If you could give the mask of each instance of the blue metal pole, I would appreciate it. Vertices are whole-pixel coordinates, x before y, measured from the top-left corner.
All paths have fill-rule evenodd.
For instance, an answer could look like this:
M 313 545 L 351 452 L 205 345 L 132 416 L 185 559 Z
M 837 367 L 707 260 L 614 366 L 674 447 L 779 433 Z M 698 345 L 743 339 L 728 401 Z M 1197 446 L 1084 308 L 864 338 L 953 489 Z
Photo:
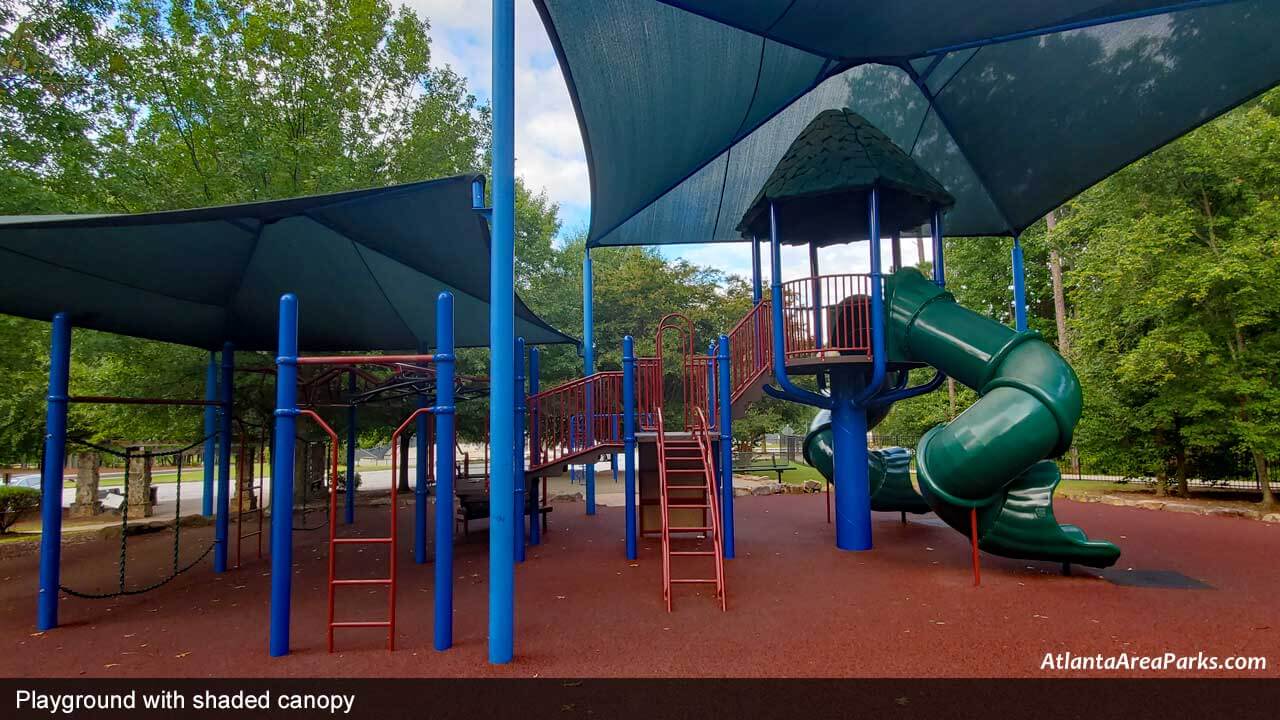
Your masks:
M 428 416 L 424 413 L 418 415 L 415 421 L 415 451 L 416 455 L 415 468 L 414 503 L 414 558 L 416 564 L 425 564 L 428 558 L 427 553 L 428 486 L 427 475 L 427 465 L 429 461 L 428 440 Z M 431 408 L 430 399 L 424 394 L 418 394 L 418 408 Z M 418 352 L 426 353 L 426 345 L 419 345 Z
M 584 375 L 589 377 L 595 373 L 593 326 L 593 271 L 590 249 L 584 253 L 583 270 L 583 302 L 584 318 L 583 343 Z M 596 515 L 596 471 L 594 459 L 588 457 L 584 469 L 586 515 Z M 586 396 L 584 438 L 586 448 L 595 444 L 594 427 L 593 388 L 589 383 Z
M 752 298 L 753 304 L 759 304 L 762 298 L 762 271 L 760 249 L 758 238 L 753 236 L 751 241 L 752 283 Z
M 725 559 L 733 559 L 735 555 L 734 495 L 732 465 L 732 429 L 731 388 L 729 354 L 729 338 L 722 334 L 718 340 L 718 352 L 716 357 L 719 377 L 720 451 L 721 492 L 722 496 L 721 503 L 723 542 L 723 555 Z
M 887 365 L 885 342 L 885 317 L 881 265 L 880 202 L 881 198 L 879 188 L 874 187 L 869 191 L 868 204 L 868 222 L 870 249 L 870 259 L 872 354 L 873 358 L 871 378 L 855 396 L 854 403 L 864 407 L 880 391 L 885 377 Z
M 204 428 L 205 438 L 203 450 L 203 469 L 202 516 L 212 517 L 214 513 L 214 495 L 215 463 L 217 443 L 216 437 L 217 427 L 217 408 L 211 404 L 204 408 Z M 215 352 L 210 352 L 206 369 L 205 401 L 214 403 L 218 398 L 218 376 Z
M 1013 247 L 1011 252 L 1012 260 L 1013 288 L 1014 295 L 1015 329 L 1020 332 L 1026 331 L 1028 327 L 1026 305 L 1024 263 L 1023 250 L 1018 237 L 1015 233 Z
M 434 599 L 434 646 L 436 650 L 448 650 L 452 644 L 453 618 L 453 590 L 454 474 L 455 406 L 454 379 L 455 375 L 453 295 L 444 291 L 438 295 L 436 324 L 437 332 L 435 362 L 437 373 L 437 388 L 434 410 L 436 429 L 436 507 Z
M 515 344 L 516 370 L 515 404 L 513 409 L 515 442 L 513 446 L 514 480 L 515 488 L 513 510 L 515 514 L 514 550 L 516 563 L 525 561 L 526 517 L 526 498 L 524 450 L 525 450 L 524 425 L 526 405 L 525 388 L 525 342 L 523 337 L 518 337 Z
M 824 345 L 822 318 L 822 292 L 817 247 L 810 242 L 808 249 L 809 253 L 809 261 L 812 290 L 814 334 L 815 347 L 821 349 Z M 821 382 L 821 374 L 818 378 Z
M 940 208 L 934 207 L 932 214 L 931 231 L 932 239 L 934 283 L 941 287 L 945 287 L 944 243 L 942 225 L 942 212 Z
M 530 349 L 529 366 L 529 392 L 531 396 L 539 393 L 540 352 L 537 347 Z M 531 463 L 537 463 L 540 459 L 538 455 L 540 444 L 538 415 L 531 413 L 529 432 L 530 458 Z M 529 545 L 534 546 L 539 545 L 541 529 L 540 525 L 541 513 L 536 511 L 530 518 L 529 535 Z M 533 507 L 540 509 L 541 498 L 538 493 L 538 483 L 541 479 L 535 476 L 534 481 L 534 486 L 531 490 L 534 494 Z
M 511 446 L 513 439 L 514 360 L 511 350 L 514 344 L 514 180 L 515 23 L 514 0 L 494 0 L 492 15 L 492 138 L 493 224 L 490 270 L 491 305 L 490 310 L 491 383 L 490 436 L 493 447 L 506 449 Z M 489 661 L 496 664 L 508 664 L 514 657 L 514 588 L 513 525 L 508 508 L 514 485 L 511 453 L 495 452 L 491 470 L 490 507 Z
M 635 458 L 636 437 L 635 432 L 635 379 L 636 363 L 633 338 L 629 335 L 623 338 L 623 427 L 624 449 L 624 492 L 626 558 L 634 561 L 637 557 L 636 477 Z
M 286 294 L 280 299 L 278 337 L 276 401 L 271 482 L 271 549 L 270 654 L 275 658 L 289 653 L 292 559 L 294 451 L 295 445 L 297 405 L 298 303 L 294 294 Z
M 47 398 L 45 444 L 41 483 L 41 511 L 42 521 L 39 566 L 37 629 L 42 632 L 57 627 L 62 523 L 63 474 L 66 451 L 66 439 L 71 333 L 70 319 L 66 313 L 58 312 L 52 319 L 49 378 Z
M 711 428 L 715 427 L 717 417 L 716 394 L 716 343 L 712 342 L 708 347 L 707 353 L 708 357 L 707 362 L 707 406 L 705 409 L 709 423 L 711 423 Z
M 356 463 L 356 448 L 358 440 L 357 423 L 357 408 L 354 402 L 348 407 L 347 469 L 347 479 L 345 499 L 345 523 L 349 525 L 355 523 Z M 355 372 L 348 372 L 348 389 L 353 397 L 357 387 L 357 380 Z
M 214 569 L 216 573 L 226 572 L 229 549 L 229 505 L 231 481 L 231 448 L 233 443 L 234 356 L 234 345 L 228 342 L 223 345 L 221 364 L 222 375 L 220 385 L 221 402 L 220 415 L 219 471 L 215 520 Z
M 831 419 L 835 492 L 836 546 L 843 550 L 868 550 L 872 548 L 867 447 L 867 424 L 865 408 L 855 403 L 853 398 L 857 393 L 855 376 L 843 368 L 832 372 L 831 394 L 833 399 Z

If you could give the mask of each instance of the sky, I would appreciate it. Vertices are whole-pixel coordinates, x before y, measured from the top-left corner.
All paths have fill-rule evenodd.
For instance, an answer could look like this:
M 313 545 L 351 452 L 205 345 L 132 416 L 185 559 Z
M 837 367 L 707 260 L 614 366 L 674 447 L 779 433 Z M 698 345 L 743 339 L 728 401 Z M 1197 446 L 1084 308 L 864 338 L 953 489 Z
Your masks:
M 542 188 L 559 206 L 563 237 L 588 226 L 590 217 L 589 173 L 577 119 L 551 44 L 531 0 L 516 0 L 516 171 L 531 188 Z M 467 79 L 470 90 L 486 104 L 491 96 L 490 3 L 479 0 L 405 0 L 406 4 L 431 22 L 433 63 L 449 65 Z M 752 271 L 748 244 L 723 244 L 668 246 L 661 249 L 667 258 L 678 258 L 749 278 Z M 823 273 L 867 272 L 869 263 L 864 244 L 821 249 L 819 260 Z M 783 279 L 808 276 L 807 252 L 804 248 L 782 248 Z M 904 264 L 916 263 L 915 241 L 903 241 Z M 886 243 L 884 261 L 887 267 L 889 249 Z M 768 264 L 766 256 L 764 272 L 767 282 Z

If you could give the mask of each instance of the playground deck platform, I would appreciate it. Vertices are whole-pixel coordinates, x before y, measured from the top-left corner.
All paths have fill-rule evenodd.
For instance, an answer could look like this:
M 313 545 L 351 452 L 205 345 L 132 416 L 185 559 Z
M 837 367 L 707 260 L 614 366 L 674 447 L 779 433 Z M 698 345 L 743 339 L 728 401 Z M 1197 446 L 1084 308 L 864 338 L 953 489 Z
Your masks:
M 638 564 L 624 560 L 621 508 L 601 507 L 596 517 L 585 517 L 580 503 L 558 504 L 550 531 L 517 570 L 516 659 L 499 667 L 486 662 L 487 542 L 483 531 L 456 545 L 456 647 L 443 653 L 432 650 L 432 567 L 413 565 L 408 542 L 399 567 L 397 650 L 387 653 L 382 630 L 340 630 L 335 654 L 325 652 L 326 531 L 296 532 L 292 655 L 266 659 L 269 564 L 264 558 L 217 577 L 206 562 L 152 593 L 114 600 L 62 600 L 63 626 L 42 635 L 34 632 L 35 553 L 0 559 L 0 676 L 189 677 L 360 676 L 616 676 L 891 677 L 1105 675 L 1040 670 L 1045 653 L 1098 654 L 1268 656 L 1267 671 L 1234 675 L 1280 677 L 1274 599 L 1280 595 L 1273 550 L 1280 541 L 1280 525 L 1234 518 L 1197 516 L 1058 500 L 1058 516 L 1118 542 L 1125 551 L 1117 567 L 1103 573 L 1082 567 L 1064 578 L 1058 565 L 983 557 L 982 587 L 974 587 L 966 539 L 928 515 L 900 524 L 897 514 L 874 514 L 875 551 L 858 553 L 835 550 L 821 494 L 738 498 L 738 558 L 727 563 L 728 612 L 691 587 L 678 588 L 672 614 L 663 609 L 658 541 L 643 538 Z M 116 541 L 98 540 L 65 545 L 63 581 L 67 586 L 109 589 L 116 579 Z M 130 583 L 163 576 L 172 560 L 170 535 L 131 538 Z M 387 566 L 379 548 L 350 546 L 339 562 L 340 576 L 375 575 Z M 367 596 L 366 616 L 377 617 L 385 612 L 384 588 L 352 587 L 338 607 L 355 619 L 358 596 Z M 356 531 L 369 536 L 385 532 L 386 511 L 362 507 Z M 212 528 L 184 529 L 184 552 L 200 552 L 211 537 Z M 1140 677 L 1214 674 L 1170 671 L 1107 674 Z M 401 530 L 412 526 L 412 507 L 402 500 Z

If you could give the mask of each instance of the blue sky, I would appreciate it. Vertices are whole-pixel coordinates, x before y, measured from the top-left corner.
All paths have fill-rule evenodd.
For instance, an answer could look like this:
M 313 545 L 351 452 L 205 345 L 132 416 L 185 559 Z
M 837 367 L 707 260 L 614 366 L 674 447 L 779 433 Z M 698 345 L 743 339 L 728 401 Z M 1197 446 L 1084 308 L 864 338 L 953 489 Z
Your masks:
M 516 0 L 517 109 L 516 170 L 530 187 L 543 188 L 560 207 L 560 218 L 565 232 L 583 229 L 589 224 L 590 197 L 588 169 L 576 117 L 553 50 L 531 0 Z M 472 92 L 487 103 L 491 86 L 490 41 L 490 4 L 481 0 L 405 0 L 405 4 L 430 21 L 434 62 L 447 64 L 467 79 Z M 694 263 L 749 277 L 750 273 L 750 249 L 744 244 L 682 245 L 663 249 L 667 257 L 682 257 Z M 864 245 L 823 248 L 819 258 L 824 272 L 866 272 L 868 263 Z M 807 276 L 807 254 L 802 248 L 783 248 L 783 278 Z M 903 242 L 905 263 L 915 263 L 915 242 Z

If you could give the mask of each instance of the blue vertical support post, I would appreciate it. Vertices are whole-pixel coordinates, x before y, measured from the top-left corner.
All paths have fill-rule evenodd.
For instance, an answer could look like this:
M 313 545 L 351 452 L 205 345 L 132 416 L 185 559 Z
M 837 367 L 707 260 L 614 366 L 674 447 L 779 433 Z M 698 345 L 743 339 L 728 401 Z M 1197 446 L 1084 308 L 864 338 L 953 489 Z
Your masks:
M 595 374 L 593 326 L 593 272 L 590 248 L 584 252 L 583 271 L 583 310 L 584 314 L 583 345 L 584 376 L 589 377 Z M 596 515 L 595 485 L 596 471 L 594 459 L 588 455 L 584 469 L 586 515 Z M 589 447 L 595 444 L 594 431 L 594 388 L 592 382 L 588 381 L 585 401 L 584 446 Z
M 758 304 L 762 298 L 762 270 L 760 248 L 758 237 L 752 236 L 751 243 L 752 283 L 752 297 L 753 305 Z
M 636 473 L 635 395 L 636 363 L 633 338 L 628 334 L 623 340 L 623 409 L 624 473 L 625 543 L 627 560 L 637 559 Z
M 416 564 L 424 564 L 428 561 L 427 548 L 428 492 L 427 465 L 429 461 L 428 438 L 428 418 L 426 413 L 420 413 L 415 420 L 415 446 L 414 521 L 414 559 Z M 418 408 L 431 408 L 431 400 L 424 394 L 419 394 L 417 400 Z M 426 349 L 425 345 L 419 345 L 418 352 L 425 353 Z
M 855 404 L 854 398 L 859 380 L 848 368 L 838 368 L 832 373 L 831 384 L 832 410 L 831 415 L 833 446 L 835 501 L 836 545 L 841 550 L 868 550 L 872 547 L 869 491 L 866 412 L 864 407 Z
M 296 295 L 286 294 L 280 299 L 279 312 L 276 401 L 274 416 L 274 447 L 272 461 L 271 504 L 271 579 L 269 645 L 271 657 L 279 657 L 289 653 L 292 561 L 294 450 L 295 446 L 297 405 L 298 306 Z
M 729 338 L 722 334 L 718 340 L 718 351 L 716 355 L 716 363 L 718 370 L 718 397 L 719 405 L 721 500 L 722 551 L 724 559 L 734 559 L 735 553 L 734 492 L 732 466 L 732 446 L 731 385 L 729 355 Z
M 52 319 L 49 380 L 46 401 L 46 430 L 44 440 L 44 461 L 41 480 L 41 531 L 37 620 L 37 629 L 42 632 L 57 627 L 62 523 L 63 474 L 66 451 L 66 434 L 68 407 L 71 330 L 70 320 L 66 313 L 58 312 Z
M 218 399 L 218 375 L 215 353 L 211 351 L 207 362 L 205 382 L 205 401 L 209 404 L 204 407 L 204 414 L 203 477 L 201 513 L 206 517 L 212 517 L 214 513 L 214 495 L 217 422 L 217 408 L 214 404 Z
M 935 207 L 932 212 L 931 228 L 933 259 L 933 277 L 935 284 L 941 287 L 945 287 L 945 274 L 944 243 L 942 225 L 942 212 L 940 208 Z
M 524 457 L 525 443 L 524 426 L 526 404 L 525 393 L 525 341 L 523 337 L 517 337 L 515 345 L 516 366 L 514 418 L 514 433 L 515 441 L 513 445 L 514 480 L 513 509 L 515 520 L 514 545 L 515 562 L 525 561 L 526 511 L 525 461 Z
M 541 500 L 538 493 L 540 477 L 534 476 L 534 486 L 530 490 L 534 493 L 533 506 L 538 510 L 530 517 L 529 538 L 529 545 L 536 546 L 540 544 L 541 529 L 540 524 L 541 512 L 540 514 Z M 530 457 L 531 464 L 539 463 L 540 434 L 539 418 L 535 410 L 530 413 L 529 437 Z M 540 352 L 537 347 L 530 349 L 529 358 L 529 395 L 537 395 L 539 391 L 540 359 Z
M 1013 238 L 1013 247 L 1011 253 L 1012 264 L 1015 325 L 1017 331 L 1022 332 L 1028 329 L 1026 305 L 1024 263 L 1023 250 L 1018 236 L 1016 233 Z
M 809 262 L 812 287 L 813 315 L 815 348 L 821 349 L 824 345 L 824 337 L 822 319 L 822 293 L 818 255 L 818 248 L 811 242 L 808 247 L 809 253 Z
M 356 467 L 356 448 L 358 440 L 357 417 L 357 405 L 352 401 L 348 408 L 347 447 L 347 478 L 345 498 L 345 523 L 349 525 L 354 524 L 355 520 Z M 348 376 L 348 390 L 353 398 L 357 388 L 357 379 L 355 371 L 349 371 Z
M 716 350 L 717 346 L 714 342 L 708 345 L 707 356 L 707 406 L 705 409 L 708 421 L 713 429 L 716 425 L 717 416 L 716 393 Z
M 453 568 L 454 496 L 455 382 L 454 327 L 453 295 L 445 291 L 437 297 L 436 320 L 437 336 L 434 362 L 437 372 L 437 390 L 433 412 L 435 419 L 436 501 L 434 591 L 434 648 L 442 652 L 452 646 L 454 577 Z
M 229 548 L 229 505 L 231 481 L 231 448 L 233 443 L 234 355 L 234 345 L 228 341 L 223 347 L 221 361 L 220 404 L 220 435 L 221 441 L 218 446 L 219 466 L 215 523 L 214 569 L 217 574 L 226 571 Z
M 514 343 L 514 224 L 515 180 L 514 176 L 515 22 L 514 0 L 493 0 L 492 23 L 492 154 L 493 210 L 490 273 L 490 379 L 491 383 L 490 436 L 493 448 L 511 447 L 514 425 L 512 421 L 514 364 L 511 349 Z M 509 452 L 494 453 L 491 474 L 490 562 L 488 655 L 490 663 L 505 664 L 514 658 L 514 590 L 513 523 L 507 508 L 514 489 L 512 458 Z

